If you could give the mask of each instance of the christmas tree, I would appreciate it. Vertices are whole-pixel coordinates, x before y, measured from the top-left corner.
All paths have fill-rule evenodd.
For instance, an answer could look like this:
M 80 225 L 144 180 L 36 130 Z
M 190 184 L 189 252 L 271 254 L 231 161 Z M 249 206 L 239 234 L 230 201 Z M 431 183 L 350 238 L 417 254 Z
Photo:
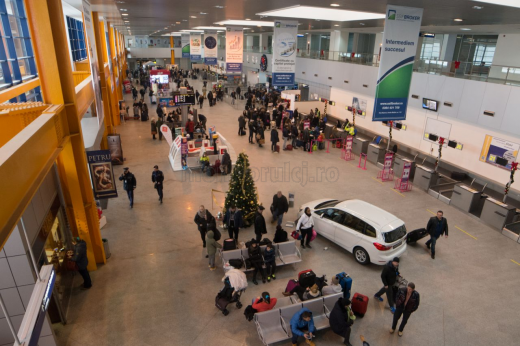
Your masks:
M 244 227 L 250 226 L 254 221 L 254 217 L 258 207 L 258 198 L 251 170 L 250 168 L 248 156 L 244 153 L 240 153 L 239 155 L 231 176 L 228 193 L 226 197 L 223 212 L 225 212 L 231 205 L 235 205 L 241 211 L 244 223 Z

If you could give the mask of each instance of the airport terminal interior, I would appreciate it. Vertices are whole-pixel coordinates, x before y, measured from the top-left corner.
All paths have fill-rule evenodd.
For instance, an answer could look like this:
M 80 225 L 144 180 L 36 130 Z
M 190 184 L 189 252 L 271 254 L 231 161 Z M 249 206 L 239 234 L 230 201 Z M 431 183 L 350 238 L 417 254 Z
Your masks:
M 515 182 L 520 146 L 520 0 L 354 0 L 308 1 L 203 0 L 196 2 L 173 0 L 0 0 L 0 251 L 0 346 L 282 345 L 437 346 L 519 345 L 520 269 L 520 182 Z

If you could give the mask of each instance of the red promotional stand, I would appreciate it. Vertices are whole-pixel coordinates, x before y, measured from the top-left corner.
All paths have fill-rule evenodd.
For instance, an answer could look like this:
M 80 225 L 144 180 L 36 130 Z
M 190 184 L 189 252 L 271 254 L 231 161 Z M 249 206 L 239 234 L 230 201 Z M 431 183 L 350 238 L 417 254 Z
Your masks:
M 409 179 L 410 174 L 412 165 L 412 162 L 405 162 L 403 168 L 402 177 L 397 180 L 395 184 L 394 189 L 401 191 L 399 192 L 404 192 L 411 191 L 412 189 L 412 184 L 410 180 Z
M 392 167 L 391 169 L 394 154 L 390 152 L 385 154 L 384 165 L 383 170 L 379 172 L 377 178 L 382 180 L 383 182 L 386 181 L 393 181 L 394 177 L 394 173 Z
M 347 161 L 354 160 L 354 155 L 352 152 L 353 138 L 352 136 L 348 136 L 345 141 L 343 145 L 343 148 L 341 154 L 341 158 Z
M 123 82 L 124 90 L 126 94 L 130 94 L 131 93 L 131 89 L 132 87 L 131 82 L 127 79 L 126 78 Z

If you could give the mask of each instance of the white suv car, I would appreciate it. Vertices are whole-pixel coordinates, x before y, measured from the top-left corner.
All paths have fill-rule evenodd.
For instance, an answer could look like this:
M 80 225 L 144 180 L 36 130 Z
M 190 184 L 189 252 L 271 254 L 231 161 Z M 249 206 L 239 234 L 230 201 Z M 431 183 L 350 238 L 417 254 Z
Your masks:
M 311 209 L 316 232 L 321 235 L 353 253 L 357 262 L 364 264 L 371 262 L 379 265 L 383 265 L 395 257 L 399 257 L 406 251 L 406 229 L 403 221 L 391 214 L 369 203 L 359 200 L 351 200 L 341 201 L 329 199 L 322 199 L 302 205 L 298 217 L 303 213 L 307 206 Z

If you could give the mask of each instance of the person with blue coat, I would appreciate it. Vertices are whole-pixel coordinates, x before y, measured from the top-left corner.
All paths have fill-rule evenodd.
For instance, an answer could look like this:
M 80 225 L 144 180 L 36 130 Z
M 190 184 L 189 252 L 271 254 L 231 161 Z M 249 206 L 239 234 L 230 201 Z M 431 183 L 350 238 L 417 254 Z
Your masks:
M 292 334 L 292 342 L 293 346 L 297 345 L 298 337 L 304 337 L 307 344 L 313 346 L 315 345 L 312 340 L 313 334 L 316 330 L 313 320 L 312 313 L 308 308 L 304 308 L 299 311 L 292 317 L 290 322 Z
M 226 212 L 223 220 L 225 225 L 227 226 L 229 238 L 233 238 L 237 243 L 238 239 L 239 230 L 243 225 L 243 220 L 241 210 L 237 210 L 236 205 L 231 205 Z

